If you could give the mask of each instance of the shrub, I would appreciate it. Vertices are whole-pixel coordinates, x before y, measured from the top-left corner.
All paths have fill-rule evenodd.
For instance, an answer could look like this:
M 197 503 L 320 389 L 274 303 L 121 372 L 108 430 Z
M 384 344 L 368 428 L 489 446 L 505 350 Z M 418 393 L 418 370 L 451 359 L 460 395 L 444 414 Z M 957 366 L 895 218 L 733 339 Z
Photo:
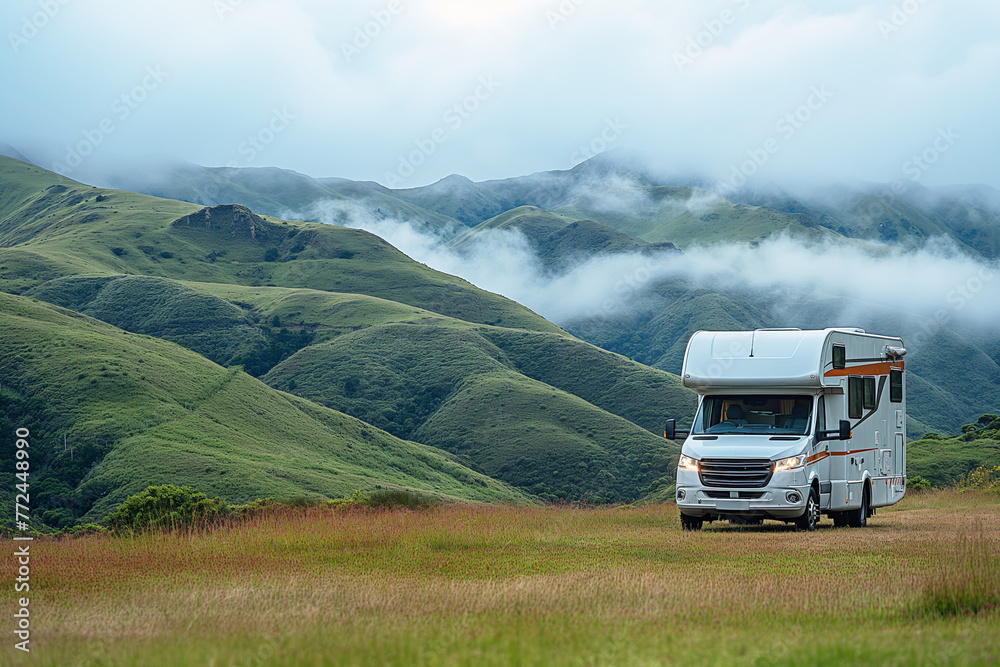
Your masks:
M 230 507 L 223 501 L 217 498 L 211 499 L 187 486 L 178 487 L 174 485 L 169 484 L 160 486 L 151 486 L 138 494 L 130 496 L 113 512 L 105 518 L 110 529 L 117 532 L 127 532 L 154 529 L 168 529 L 173 530 L 192 526 L 197 522 L 208 522 L 230 513 Z
M 996 493 L 1000 493 L 1000 466 L 996 466 L 992 468 L 985 466 L 979 466 L 965 475 L 956 485 L 957 489 L 962 492 L 971 491 L 980 491 Z
M 107 532 L 106 528 L 97 524 L 91 523 L 72 526 L 65 530 L 65 534 L 75 537 L 92 534 L 99 534 Z
M 112 247 L 111 252 L 115 255 L 120 257 L 126 255 L 127 251 L 121 247 Z
M 367 494 L 359 490 L 355 491 L 351 497 L 334 499 L 326 502 L 327 506 L 334 508 L 347 508 L 360 507 L 383 508 L 389 509 L 398 508 L 416 509 L 430 507 L 440 503 L 439 499 L 408 489 L 378 489 Z
M 916 475 L 907 479 L 907 490 L 913 492 L 930 490 L 932 487 L 931 483 L 926 479 L 920 475 Z
M 327 506 L 334 508 L 347 508 L 365 506 L 369 503 L 369 497 L 360 490 L 356 490 L 350 498 L 337 498 L 326 502 Z
M 264 261 L 269 262 L 273 262 L 277 260 L 280 254 L 278 248 L 270 248 L 265 252 L 264 257 Z
M 440 503 L 436 499 L 418 492 L 406 489 L 384 489 L 371 492 L 365 504 L 370 507 L 396 508 L 401 507 L 412 509 L 425 508 Z

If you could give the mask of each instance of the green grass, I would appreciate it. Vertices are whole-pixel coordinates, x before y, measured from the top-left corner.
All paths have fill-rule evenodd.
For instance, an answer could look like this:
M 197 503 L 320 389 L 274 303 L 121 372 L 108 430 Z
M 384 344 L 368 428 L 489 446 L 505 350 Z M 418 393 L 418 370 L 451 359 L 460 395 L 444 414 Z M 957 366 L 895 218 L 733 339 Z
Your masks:
M 932 433 L 914 441 L 909 442 L 907 446 L 907 472 L 911 477 L 918 475 L 929 481 L 932 485 L 941 487 L 955 485 L 963 477 L 976 468 L 982 466 L 990 468 L 1000 465 L 1000 440 L 993 430 L 993 437 L 977 437 L 963 435 L 950 437 L 942 437 Z
M 706 665 L 989 664 L 995 661 L 1000 573 L 992 556 L 1000 530 L 993 498 L 944 491 L 907 498 L 862 529 L 833 528 L 826 519 L 815 532 L 804 533 L 772 523 L 754 530 L 722 525 L 694 534 L 681 531 L 673 504 L 596 508 L 446 505 L 419 511 L 302 509 L 269 513 L 207 533 L 148 534 L 126 540 L 102 535 L 32 543 L 32 655 L 18 654 L 8 642 L 0 654 L 11 665 L 155 664 L 352 665 L 636 665 L 673 663 Z M 969 581 L 979 585 L 983 604 L 960 597 Z M 0 559 L 0 577 L 13 578 L 14 558 Z M 958 602 L 950 614 L 935 596 Z M 1 595 L 11 607 L 15 593 L 8 587 Z
M 56 507 L 68 507 L 78 519 L 98 520 L 126 497 L 152 484 L 181 483 L 236 503 L 259 497 L 334 497 L 381 484 L 481 500 L 519 498 L 523 495 L 464 467 L 439 450 L 398 439 L 356 419 L 278 391 L 235 369 L 227 370 L 186 349 L 163 340 L 125 332 L 70 311 L 22 297 L 0 294 L 0 375 L 4 392 L 3 419 L 5 428 L 27 427 L 32 433 L 33 506 L 39 518 Z M 2 470 L 4 494 L 13 490 L 13 468 Z M 12 460 L 12 440 L 4 445 L 4 460 Z M 63 436 L 76 454 L 63 447 Z

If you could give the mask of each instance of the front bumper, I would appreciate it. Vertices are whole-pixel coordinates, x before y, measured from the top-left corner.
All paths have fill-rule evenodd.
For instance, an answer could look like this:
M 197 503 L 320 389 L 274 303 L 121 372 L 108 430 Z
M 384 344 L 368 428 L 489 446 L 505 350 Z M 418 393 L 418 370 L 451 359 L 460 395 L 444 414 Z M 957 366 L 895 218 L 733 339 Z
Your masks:
M 800 517 L 805 510 L 810 488 L 801 475 L 787 474 L 774 474 L 767 486 L 756 488 L 732 488 L 710 487 L 703 485 L 697 472 L 678 470 L 675 496 L 680 513 L 691 517 L 748 518 L 771 518 L 781 520 L 791 520 Z

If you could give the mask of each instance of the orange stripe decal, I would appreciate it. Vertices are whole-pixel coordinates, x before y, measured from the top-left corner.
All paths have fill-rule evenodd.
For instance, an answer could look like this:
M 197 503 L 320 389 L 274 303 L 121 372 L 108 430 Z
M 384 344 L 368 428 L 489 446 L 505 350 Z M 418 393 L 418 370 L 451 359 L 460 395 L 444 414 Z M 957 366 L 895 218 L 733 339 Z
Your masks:
M 831 455 L 836 456 L 845 456 L 850 455 L 872 451 L 877 451 L 877 448 L 870 448 L 864 449 L 850 451 L 840 452 L 831 452 Z
M 844 376 L 855 375 L 889 375 L 890 369 L 895 368 L 902 370 L 904 369 L 904 361 L 897 361 L 895 362 L 884 362 L 867 364 L 852 366 L 841 369 L 832 369 L 824 373 L 824 377 Z

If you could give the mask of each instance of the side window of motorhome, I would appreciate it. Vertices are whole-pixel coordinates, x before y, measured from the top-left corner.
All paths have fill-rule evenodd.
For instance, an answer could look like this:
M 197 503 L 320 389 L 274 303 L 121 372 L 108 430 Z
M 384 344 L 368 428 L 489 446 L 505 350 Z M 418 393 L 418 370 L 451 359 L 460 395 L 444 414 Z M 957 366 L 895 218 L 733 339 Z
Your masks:
M 832 349 L 833 365 L 833 369 L 842 369 L 846 368 L 846 347 L 842 344 L 834 344 Z
M 863 408 L 867 410 L 876 408 L 876 377 L 864 377 L 864 387 Z
M 848 380 L 848 416 L 853 419 L 861 417 L 863 412 L 863 378 L 859 376 L 850 376 Z
M 818 399 L 817 404 L 817 412 L 816 433 L 827 430 L 826 423 L 825 402 L 825 398 L 822 394 Z
M 890 401 L 895 403 L 902 402 L 903 398 L 903 373 L 902 369 L 892 368 L 890 370 Z

